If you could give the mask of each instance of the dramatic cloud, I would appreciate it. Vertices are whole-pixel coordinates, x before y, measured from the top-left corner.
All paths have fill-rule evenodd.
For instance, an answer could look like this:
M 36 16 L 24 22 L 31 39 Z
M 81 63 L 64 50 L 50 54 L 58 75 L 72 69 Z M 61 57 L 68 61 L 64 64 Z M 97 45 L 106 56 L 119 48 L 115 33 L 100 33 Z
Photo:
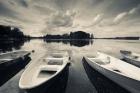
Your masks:
M 17 14 L 18 13 L 8 7 L 7 6 L 5 2 L 0 1 L 0 16 L 5 16 L 14 18 L 18 17 L 16 16 Z
M 127 18 L 130 17 L 130 19 L 132 15 L 133 16 L 137 13 L 139 12 L 140 8 L 139 4 L 138 6 L 135 7 L 128 11 L 124 12 L 123 12 L 119 14 L 114 18 L 113 23 L 114 25 L 117 24 L 121 23 L 123 21 Z M 134 19 L 133 17 L 132 19 Z
M 93 19 L 92 26 L 93 26 L 99 23 L 103 20 L 103 14 L 99 14 Z
M 87 23 L 81 27 L 84 28 L 93 27 L 99 24 L 100 24 L 100 23 L 103 19 L 103 14 L 97 14 L 90 23 Z
M 138 13 L 140 13 L 140 5 L 137 6 L 131 9 L 128 13 L 132 15 Z
M 122 20 L 123 22 L 123 20 L 127 15 L 128 17 L 128 13 L 126 12 L 124 12 L 119 14 L 114 18 L 113 23 L 115 24 L 119 24 Z
M 48 21 L 47 20 L 47 25 L 51 27 L 68 27 L 73 25 L 73 19 L 75 15 L 75 12 L 66 11 L 68 12 L 63 13 L 65 12 L 57 12 L 51 15 Z
M 48 33 L 60 33 L 60 34 L 72 31 L 79 30 L 84 30 L 88 32 L 98 34 L 96 35 L 102 34 L 102 36 L 106 35 L 109 31 L 110 34 L 112 32 L 117 35 L 119 32 L 121 35 L 122 31 L 121 30 L 125 31 L 126 29 L 130 30 L 130 26 L 132 30 L 133 28 L 133 33 L 137 33 L 138 32 L 138 28 L 140 25 L 140 18 L 139 20 L 140 12 L 140 0 L 1 0 L 0 3 L 0 24 L 7 25 L 15 26 L 20 28 L 25 34 L 36 35 L 42 35 Z M 129 30 L 127 34 L 128 34 L 132 31 Z

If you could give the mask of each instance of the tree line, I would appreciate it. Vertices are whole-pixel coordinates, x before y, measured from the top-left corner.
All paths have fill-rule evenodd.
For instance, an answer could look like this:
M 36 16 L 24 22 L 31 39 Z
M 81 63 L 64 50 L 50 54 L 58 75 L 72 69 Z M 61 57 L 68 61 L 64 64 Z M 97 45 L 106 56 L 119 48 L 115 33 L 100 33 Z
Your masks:
M 21 30 L 20 32 L 20 29 L 15 27 L 7 26 L 0 25 L 0 40 L 19 40 L 24 39 L 28 37 L 30 37 L 25 35 L 24 34 Z
M 74 32 L 70 32 L 70 34 L 56 35 L 54 35 L 48 34 L 43 37 L 46 39 L 92 39 L 95 37 L 93 36 L 95 35 L 91 34 L 81 31 L 78 31 Z

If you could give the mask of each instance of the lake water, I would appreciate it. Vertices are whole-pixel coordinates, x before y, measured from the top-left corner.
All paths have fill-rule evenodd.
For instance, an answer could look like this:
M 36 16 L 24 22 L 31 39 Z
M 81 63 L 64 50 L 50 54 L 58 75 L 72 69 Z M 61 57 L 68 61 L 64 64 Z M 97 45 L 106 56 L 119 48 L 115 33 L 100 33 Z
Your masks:
M 23 50 L 35 50 L 35 53 L 32 53 L 31 56 L 31 61 L 29 62 L 35 62 L 38 58 L 39 60 L 39 56 L 49 53 L 50 50 L 67 50 L 72 58 L 70 67 L 69 68 L 68 80 L 66 82 L 65 86 L 66 86 L 63 92 L 64 93 L 128 93 L 126 90 L 120 87 L 111 81 L 109 80 L 99 73 L 90 68 L 89 66 L 82 61 L 83 56 L 86 55 L 96 55 L 97 50 L 98 51 L 101 51 L 116 57 L 121 58 L 121 56 L 119 52 L 121 50 L 130 50 L 135 52 L 140 53 L 140 41 L 136 41 L 118 40 L 95 40 L 92 42 L 88 43 L 84 43 L 85 45 L 86 46 L 80 44 L 84 44 L 79 41 L 80 45 L 77 45 L 76 43 L 52 42 L 45 42 L 42 40 L 31 40 L 30 42 L 26 42 L 21 46 L 17 48 L 7 49 L 12 50 L 18 49 Z M 25 93 L 27 92 L 20 89 L 19 90 L 18 84 L 20 77 L 22 73 L 25 69 L 23 68 L 16 70 L 17 73 L 6 81 L 5 83 L 1 85 L 0 89 L 0 93 Z M 56 91 L 55 91 L 51 93 L 61 93 Z

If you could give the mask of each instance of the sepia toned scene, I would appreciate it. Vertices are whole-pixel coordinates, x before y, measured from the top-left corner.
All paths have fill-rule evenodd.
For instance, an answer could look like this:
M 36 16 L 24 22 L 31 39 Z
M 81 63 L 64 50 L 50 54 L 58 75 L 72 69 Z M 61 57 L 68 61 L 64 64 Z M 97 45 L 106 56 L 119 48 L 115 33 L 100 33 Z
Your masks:
M 140 0 L 0 0 L 0 93 L 140 93 L 140 17 Z

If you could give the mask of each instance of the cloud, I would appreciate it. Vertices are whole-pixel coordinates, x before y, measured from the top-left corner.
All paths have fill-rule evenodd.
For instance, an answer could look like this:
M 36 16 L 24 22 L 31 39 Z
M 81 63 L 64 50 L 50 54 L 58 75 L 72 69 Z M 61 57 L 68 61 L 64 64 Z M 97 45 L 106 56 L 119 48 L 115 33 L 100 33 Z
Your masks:
M 132 15 L 133 14 L 138 13 L 139 10 L 140 12 L 140 5 L 137 6 L 131 9 L 128 13 Z
M 119 14 L 114 18 L 113 22 L 114 24 L 118 24 L 124 20 L 124 18 L 128 16 L 128 13 L 126 12 L 124 12 Z
M 101 24 L 99 23 L 103 20 L 103 16 L 105 15 L 101 14 L 97 14 L 89 24 L 85 23 L 86 24 L 82 24 L 82 28 L 86 28 L 93 27 L 99 24 Z
M 14 18 L 18 17 L 16 16 L 17 14 L 18 13 L 8 7 L 5 2 L 0 2 L 0 16 L 5 16 Z
M 39 12 L 41 14 L 45 15 L 49 15 L 54 12 L 56 11 L 46 6 L 45 8 L 45 6 L 41 6 L 36 4 L 34 4 L 33 8 Z
M 129 13 L 129 14 L 133 14 L 137 12 L 137 8 L 134 8 L 130 10 Z
M 73 19 L 76 13 L 74 12 L 67 11 L 65 12 L 57 12 L 51 15 L 48 21 L 47 20 L 47 25 L 51 27 L 68 27 L 73 25 Z
M 138 23 L 140 22 L 139 18 L 140 14 L 140 0 L 111 0 L 111 3 L 110 0 L 1 0 L 0 3 L 0 24 L 16 26 L 21 28 L 24 32 L 24 33 L 32 35 L 34 34 L 36 35 L 38 31 L 39 36 L 41 34 L 43 29 L 45 33 L 56 33 L 56 31 L 61 34 L 61 33 L 65 32 L 65 33 L 70 31 L 77 30 L 83 30 L 87 29 L 92 32 L 94 28 L 96 31 L 97 29 L 95 28 L 104 28 L 102 29 L 110 28 L 114 29 L 121 26 L 125 26 L 125 24 L 130 25 L 128 24 L 139 25 Z
M 99 14 L 93 19 L 92 26 L 93 26 L 99 23 L 103 20 L 103 14 Z
M 140 5 L 139 5 L 135 7 L 129 10 L 130 11 L 123 12 L 117 15 L 114 19 L 112 25 L 116 25 L 121 23 L 122 22 L 126 19 L 129 18 L 130 20 L 130 18 L 134 19 L 133 15 L 134 16 L 135 16 L 136 12 L 137 14 L 140 9 Z

